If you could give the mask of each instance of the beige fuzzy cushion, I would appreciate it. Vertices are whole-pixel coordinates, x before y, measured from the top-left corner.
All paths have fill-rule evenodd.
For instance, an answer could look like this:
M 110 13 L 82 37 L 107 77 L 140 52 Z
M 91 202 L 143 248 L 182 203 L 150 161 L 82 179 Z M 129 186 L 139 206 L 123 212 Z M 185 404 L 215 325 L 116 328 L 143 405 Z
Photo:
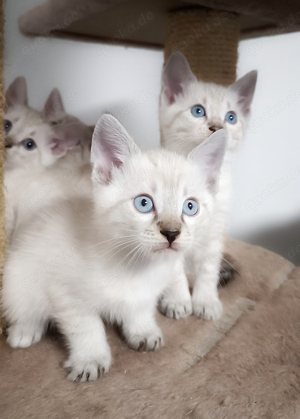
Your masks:
M 0 385 L 0 417 L 12 419 L 68 418 L 143 419 L 153 418 L 174 419 L 251 419 L 255 418 L 286 419 L 300 419 L 300 270 L 281 257 L 261 248 L 230 240 L 226 248 L 237 260 L 239 273 L 234 280 L 219 291 L 226 311 L 219 322 L 205 322 L 194 317 L 178 321 L 158 315 L 158 321 L 164 331 L 165 347 L 155 353 L 140 353 L 129 349 L 113 328 L 109 327 L 107 333 L 114 360 L 110 372 L 96 383 L 80 384 L 68 382 L 62 364 L 67 355 L 63 339 L 60 335 L 49 336 L 29 349 L 11 350 L 4 341 L 0 341 L 1 376 Z

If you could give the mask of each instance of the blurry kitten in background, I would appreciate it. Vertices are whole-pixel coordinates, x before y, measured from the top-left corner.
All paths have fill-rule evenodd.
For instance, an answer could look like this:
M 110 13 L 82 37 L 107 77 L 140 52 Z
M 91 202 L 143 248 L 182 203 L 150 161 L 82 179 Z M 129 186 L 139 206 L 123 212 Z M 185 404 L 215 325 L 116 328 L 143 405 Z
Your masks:
M 58 89 L 54 88 L 51 92 L 46 101 L 42 112 L 46 119 L 53 125 L 70 123 L 81 122 L 78 118 L 67 113 L 65 109 L 61 95 Z M 94 126 L 86 126 L 90 129 L 91 140 L 94 129 Z
M 257 72 L 252 71 L 228 87 L 224 87 L 213 83 L 204 83 L 193 74 L 185 57 L 180 53 L 173 53 L 163 70 L 162 79 L 162 87 L 160 99 L 160 117 L 161 145 L 165 148 L 178 152 L 186 156 L 192 150 L 221 128 L 226 128 L 228 138 L 227 149 L 220 174 L 219 191 L 216 197 L 217 203 L 208 246 L 204 249 L 198 248 L 188 264 L 196 278 L 192 299 L 193 311 L 195 315 L 208 319 L 217 319 L 221 313 L 221 305 L 217 296 L 217 286 L 222 254 L 222 244 L 226 230 L 226 217 L 229 205 L 229 198 L 231 186 L 230 171 L 230 160 L 232 153 L 242 141 L 245 135 L 251 104 L 256 86 Z M 172 290 L 169 296 L 165 296 L 163 311 L 169 316 L 181 317 L 180 312 L 177 308 L 184 296 L 172 295 Z M 208 262 L 200 266 L 197 261 L 204 253 Z M 228 270 L 228 263 L 224 265 Z
M 164 289 L 182 273 L 184 253 L 207 246 L 209 221 L 213 214 L 214 196 L 218 179 L 218 173 L 225 152 L 226 138 L 224 130 L 218 131 L 204 144 L 194 149 L 187 157 L 161 149 L 142 152 L 117 120 L 107 113 L 101 117 L 97 124 L 93 135 L 91 156 L 93 165 L 92 179 L 93 185 L 93 200 L 79 198 L 51 205 L 39 213 L 19 229 L 14 245 L 9 247 L 3 275 L 3 308 L 8 324 L 8 343 L 13 347 L 27 347 L 40 340 L 50 319 L 56 322 L 62 333 L 66 336 L 70 353 L 65 366 L 71 370 L 67 378 L 76 381 L 92 381 L 109 369 L 111 362 L 111 353 L 106 338 L 103 319 L 120 324 L 129 347 L 138 350 L 158 350 L 163 344 L 163 335 L 155 320 L 156 304 Z M 188 294 L 188 284 L 183 282 L 183 286 Z
M 90 159 L 90 130 L 80 122 L 53 126 L 46 120 L 40 112 L 36 111 L 28 106 L 26 80 L 22 77 L 18 77 L 9 87 L 6 92 L 5 129 L 5 170 L 6 226 L 8 235 L 11 239 L 13 229 L 28 216 L 50 200 L 56 197 L 66 197 L 74 191 L 72 179 Z
M 61 95 L 58 89 L 54 88 L 51 92 L 46 101 L 42 112 L 46 119 L 54 125 L 59 124 L 71 123 L 76 122 L 80 122 L 80 120 L 74 116 L 67 114 L 64 107 Z

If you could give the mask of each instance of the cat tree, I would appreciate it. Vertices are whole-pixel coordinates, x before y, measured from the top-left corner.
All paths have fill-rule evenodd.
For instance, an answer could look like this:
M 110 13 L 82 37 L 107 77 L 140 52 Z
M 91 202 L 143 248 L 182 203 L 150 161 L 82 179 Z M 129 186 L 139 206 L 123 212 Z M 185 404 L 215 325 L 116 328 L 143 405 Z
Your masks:
M 57 365 L 61 360 L 61 355 L 56 346 L 43 342 L 21 355 L 15 355 L 14 362 L 9 362 L 11 354 L 5 345 L 0 345 L 0 356 L 6 366 L 4 396 L 7 406 L 17 404 L 14 418 L 19 417 L 21 411 L 24 419 L 37 417 L 45 406 L 51 418 L 56 417 L 57 409 L 67 413 L 65 417 L 97 417 L 158 418 L 198 418 L 205 419 L 269 417 L 275 418 L 296 419 L 300 417 L 300 410 L 295 401 L 300 391 L 300 380 L 288 371 L 299 371 L 299 362 L 287 353 L 292 347 L 300 353 L 300 340 L 296 332 L 300 314 L 300 270 L 282 258 L 262 249 L 235 242 L 226 244 L 240 261 L 240 276 L 221 292 L 226 314 L 218 323 L 202 323 L 193 317 L 176 323 L 161 316 L 159 320 L 166 331 L 166 338 L 169 343 L 161 354 L 137 354 L 121 345 L 112 331 L 108 331 L 115 362 L 107 378 L 94 384 L 85 390 L 85 401 L 81 397 L 81 390 L 66 382 Z M 282 2 L 275 0 L 263 3 L 259 0 L 185 0 L 102 0 L 49 0 L 22 15 L 18 23 L 24 35 L 65 37 L 75 39 L 158 48 L 164 47 L 166 60 L 173 51 L 179 50 L 186 56 L 194 73 L 201 79 L 227 85 L 233 82 L 236 76 L 237 50 L 239 39 L 300 30 L 300 15 L 297 2 L 293 0 Z M 1 199 L 0 249 L 3 262 L 5 239 L 2 192 Z M 283 336 L 285 344 L 278 345 L 270 362 L 267 352 L 278 335 Z M 18 398 L 14 395 L 15 382 L 25 375 L 29 384 L 20 386 Z M 20 400 L 32 400 L 33 404 L 25 413 Z M 33 366 L 31 361 L 39 359 L 43 364 L 46 356 L 48 364 Z M 3 153 L 1 152 L 1 179 L 3 183 Z M 43 389 L 43 385 L 50 389 L 52 398 Z M 0 99 L 3 119 L 3 94 Z M 281 381 L 276 382 L 276 374 L 281 374 Z M 288 367 L 282 370 L 282 362 L 286 362 Z M 257 310 L 249 313 L 257 303 Z M 36 382 L 43 382 L 41 390 Z M 49 377 L 46 385 L 44 376 Z M 292 311 L 283 307 L 293 307 Z M 290 324 L 296 325 L 292 331 Z

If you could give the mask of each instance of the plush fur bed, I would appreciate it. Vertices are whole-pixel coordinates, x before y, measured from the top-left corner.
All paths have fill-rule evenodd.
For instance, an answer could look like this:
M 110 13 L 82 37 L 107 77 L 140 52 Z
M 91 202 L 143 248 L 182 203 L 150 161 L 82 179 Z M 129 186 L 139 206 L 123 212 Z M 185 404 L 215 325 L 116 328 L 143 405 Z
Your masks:
M 261 248 L 230 240 L 227 245 L 227 250 L 234 258 L 239 271 L 234 280 L 219 290 L 225 309 L 222 319 L 215 323 L 202 321 L 194 317 L 178 321 L 158 315 L 165 337 L 165 347 L 157 353 L 141 353 L 128 349 L 115 329 L 108 327 L 108 337 L 114 359 L 110 372 L 106 376 L 91 384 L 79 384 L 68 382 L 62 364 L 67 355 L 61 335 L 56 334 L 48 335 L 42 342 L 27 349 L 13 350 L 8 347 L 3 338 L 0 342 L 0 395 L 0 416 L 4 419 L 66 418 L 144 419 L 149 418 L 184 419 L 252 419 L 256 418 L 283 419 L 300 419 L 300 270 L 281 257 Z

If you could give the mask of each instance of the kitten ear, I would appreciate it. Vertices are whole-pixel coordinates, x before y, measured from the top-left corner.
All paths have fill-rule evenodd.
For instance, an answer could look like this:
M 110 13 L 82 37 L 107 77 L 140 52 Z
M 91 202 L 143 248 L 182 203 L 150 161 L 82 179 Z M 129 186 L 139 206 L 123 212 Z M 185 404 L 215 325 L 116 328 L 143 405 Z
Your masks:
M 8 88 L 5 94 L 7 108 L 12 107 L 16 105 L 28 105 L 27 86 L 26 79 L 23 77 L 17 77 L 11 84 Z
M 65 155 L 67 151 L 73 148 L 84 138 L 86 129 L 85 125 L 81 123 L 65 124 L 57 125 L 52 127 L 52 134 L 49 143 L 50 148 L 53 155 L 59 158 Z
M 219 173 L 223 160 L 227 145 L 227 140 L 226 133 L 224 129 L 218 130 L 210 136 L 202 143 L 195 148 L 189 153 L 188 158 L 193 160 L 200 166 L 204 173 L 206 177 L 207 185 L 214 186 L 218 178 Z
M 176 52 L 171 55 L 163 70 L 162 77 L 162 96 L 168 105 L 174 103 L 176 96 L 183 93 L 186 87 L 192 82 L 197 81 L 197 79 L 191 70 L 187 60 L 183 54 L 179 52 Z
M 131 155 L 140 152 L 139 148 L 137 146 L 124 128 L 116 118 L 109 114 L 104 114 L 98 121 L 95 127 L 92 139 L 91 154 L 91 161 L 94 166 L 93 175 L 93 179 L 101 182 L 108 183 L 111 177 L 111 173 L 113 166 L 118 167 L 122 165 Z
M 257 79 L 257 71 L 253 70 L 241 78 L 231 85 L 229 86 L 229 90 L 233 92 L 237 95 L 238 99 L 238 104 L 241 108 L 242 112 L 246 115 L 249 113 L 255 90 Z
M 65 112 L 65 109 L 63 103 L 62 98 L 58 89 L 54 88 L 51 92 L 46 101 L 43 110 L 43 112 L 46 118 L 53 117 L 60 114 L 60 113 Z

